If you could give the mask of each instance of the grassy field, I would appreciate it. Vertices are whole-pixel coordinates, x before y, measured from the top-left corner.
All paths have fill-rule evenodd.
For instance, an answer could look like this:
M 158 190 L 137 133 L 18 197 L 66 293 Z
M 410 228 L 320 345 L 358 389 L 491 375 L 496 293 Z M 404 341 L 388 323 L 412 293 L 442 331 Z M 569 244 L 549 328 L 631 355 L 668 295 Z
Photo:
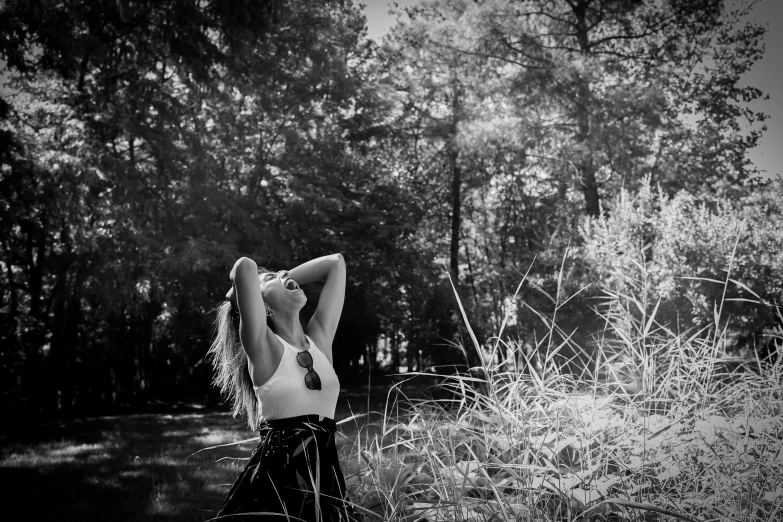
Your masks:
M 410 522 L 423 515 L 431 522 L 532 522 L 631 521 L 770 522 L 783 520 L 783 356 L 764 361 L 749 356 L 741 360 L 726 353 L 728 333 L 721 325 L 719 309 L 712 328 L 677 334 L 655 321 L 656 306 L 626 294 L 608 292 L 604 308 L 606 328 L 579 375 L 565 372 L 561 353 L 581 353 L 549 318 L 539 317 L 549 330 L 531 359 L 521 345 L 497 339 L 482 348 L 473 338 L 474 348 L 484 355 L 481 371 L 452 377 L 440 387 L 439 400 L 422 400 L 422 385 L 402 384 L 402 392 L 414 400 L 386 404 L 387 386 L 374 386 L 368 405 L 366 388 L 344 390 L 338 408 L 337 421 L 372 410 L 386 412 L 340 424 L 338 444 L 351 498 L 368 514 L 368 521 Z M 187 413 L 104 417 L 38 428 L 20 437 L 5 438 L 0 462 L 7 512 L 15 514 L 11 519 L 72 521 L 143 520 L 207 520 L 213 515 L 255 441 L 238 445 L 201 450 L 250 438 L 250 433 L 226 413 L 195 410 Z
M 626 294 L 608 290 L 601 310 L 607 325 L 590 356 L 549 318 L 538 315 L 548 330 L 531 360 L 519 344 L 497 340 L 482 348 L 471 334 L 475 350 L 485 354 L 481 376 L 455 376 L 447 383 L 456 401 L 449 409 L 432 402 L 414 403 L 405 418 L 384 417 L 380 437 L 358 437 L 346 451 L 345 467 L 355 502 L 377 514 L 376 520 L 410 521 L 425 515 L 429 521 L 491 522 L 500 521 L 636 521 L 769 522 L 783 520 L 783 360 L 780 343 L 770 360 L 763 361 L 748 353 L 743 359 L 726 352 L 729 334 L 721 322 L 720 305 L 716 309 L 714 326 L 678 334 L 656 321 L 657 306 L 633 295 L 644 281 L 630 281 Z M 587 362 L 579 374 L 565 373 L 562 353 L 578 354 Z
M 591 384 L 560 373 L 549 358 L 538 371 L 531 367 L 525 372 L 490 367 L 486 380 L 457 375 L 448 382 L 458 403 L 449 404 L 421 399 L 423 386 L 414 389 L 415 400 L 399 409 L 386 405 L 387 386 L 373 386 L 370 407 L 387 415 L 362 416 L 339 425 L 338 445 L 353 500 L 367 512 L 369 520 L 410 521 L 423 514 L 431 521 L 523 521 L 638 520 L 783 521 L 783 394 L 781 365 L 762 366 L 763 373 L 741 371 L 719 377 L 707 354 L 681 351 L 686 360 L 668 362 L 666 381 L 651 382 L 660 390 L 629 394 L 603 376 Z M 44 426 L 3 438 L 0 468 L 9 519 L 75 521 L 206 520 L 212 517 L 255 442 L 200 451 L 215 446 L 252 438 L 252 434 L 226 412 L 192 409 L 188 412 L 101 417 Z M 367 412 L 367 388 L 345 389 L 336 416 L 338 420 Z M 603 368 L 616 369 L 627 383 L 636 369 L 609 362 Z

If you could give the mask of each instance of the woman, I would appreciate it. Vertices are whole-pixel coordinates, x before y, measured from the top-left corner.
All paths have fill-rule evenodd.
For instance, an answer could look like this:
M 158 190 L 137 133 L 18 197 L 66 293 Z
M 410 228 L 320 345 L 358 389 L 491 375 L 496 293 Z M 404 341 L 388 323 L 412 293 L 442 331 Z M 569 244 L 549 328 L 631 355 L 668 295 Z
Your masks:
M 259 429 L 261 439 L 247 464 L 230 490 L 218 515 L 220 520 L 260 520 L 267 513 L 270 520 L 339 521 L 361 520 L 347 502 L 345 483 L 336 452 L 334 412 L 339 392 L 339 382 L 332 366 L 332 344 L 344 302 L 346 275 L 344 259 L 339 253 L 309 261 L 289 271 L 273 272 L 258 268 L 254 260 L 244 257 L 236 262 L 230 274 L 232 286 L 218 310 L 217 333 L 210 351 L 216 374 L 214 382 L 233 401 L 233 414 L 246 416 L 251 429 Z M 299 285 L 318 280 L 325 281 L 315 312 L 304 329 L 299 319 L 299 312 L 308 300 Z

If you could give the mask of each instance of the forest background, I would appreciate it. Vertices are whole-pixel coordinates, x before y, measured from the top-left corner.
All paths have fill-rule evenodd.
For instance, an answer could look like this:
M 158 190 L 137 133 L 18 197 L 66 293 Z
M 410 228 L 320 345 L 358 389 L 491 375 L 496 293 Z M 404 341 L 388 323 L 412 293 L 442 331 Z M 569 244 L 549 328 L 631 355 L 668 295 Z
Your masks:
M 0 2 L 0 55 L 7 65 L 0 101 L 0 373 L 3 406 L 9 414 L 52 416 L 107 412 L 157 401 L 215 398 L 208 359 L 213 310 L 228 290 L 227 273 L 243 254 L 272 269 L 288 268 L 316 256 L 341 251 L 349 267 L 346 304 L 335 343 L 335 366 L 344 385 L 400 370 L 448 373 L 477 365 L 480 352 L 462 349 L 465 332 L 450 281 L 454 284 L 480 344 L 486 346 L 508 316 L 504 337 L 519 342 L 533 359 L 559 298 L 558 324 L 566 345 L 587 353 L 604 326 L 602 288 L 623 292 L 636 274 L 661 323 L 678 332 L 696 331 L 714 320 L 715 304 L 725 298 L 727 352 L 767 354 L 783 289 L 783 225 L 780 180 L 760 173 L 748 156 L 763 136 L 765 115 L 751 107 L 764 93 L 740 79 L 763 54 L 764 27 L 745 18 L 753 3 L 712 0 L 440 0 L 427 0 L 406 8 L 380 43 L 368 38 L 362 6 L 346 1 L 277 0 L 65 2 L 28 1 Z M 563 365 L 584 365 L 566 350 L 561 355 Z M 307 315 L 319 290 L 311 284 Z M 747 302 L 751 289 L 762 302 Z

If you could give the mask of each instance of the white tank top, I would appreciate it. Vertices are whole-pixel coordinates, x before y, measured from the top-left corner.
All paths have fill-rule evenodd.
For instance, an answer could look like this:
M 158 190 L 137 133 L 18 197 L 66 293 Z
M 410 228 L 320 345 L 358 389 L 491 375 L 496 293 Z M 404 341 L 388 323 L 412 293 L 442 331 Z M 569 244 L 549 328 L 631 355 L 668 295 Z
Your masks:
M 277 335 L 284 348 L 283 354 L 278 367 L 270 379 L 262 385 L 254 387 L 259 403 L 260 414 L 263 421 L 294 417 L 302 415 L 319 415 L 333 419 L 340 388 L 339 380 L 331 364 L 325 356 L 308 336 L 314 369 L 321 379 L 321 390 L 309 390 L 305 385 L 304 378 L 308 370 L 297 363 L 296 356 L 299 350 Z

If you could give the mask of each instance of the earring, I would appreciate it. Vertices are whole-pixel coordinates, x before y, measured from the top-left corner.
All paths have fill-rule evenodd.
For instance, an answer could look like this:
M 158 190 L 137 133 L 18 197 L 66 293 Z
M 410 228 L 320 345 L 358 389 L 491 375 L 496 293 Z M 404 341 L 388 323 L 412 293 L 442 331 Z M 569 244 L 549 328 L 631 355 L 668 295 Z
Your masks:
M 275 312 L 267 305 L 266 306 L 266 316 L 269 317 L 273 315 L 274 315 Z

